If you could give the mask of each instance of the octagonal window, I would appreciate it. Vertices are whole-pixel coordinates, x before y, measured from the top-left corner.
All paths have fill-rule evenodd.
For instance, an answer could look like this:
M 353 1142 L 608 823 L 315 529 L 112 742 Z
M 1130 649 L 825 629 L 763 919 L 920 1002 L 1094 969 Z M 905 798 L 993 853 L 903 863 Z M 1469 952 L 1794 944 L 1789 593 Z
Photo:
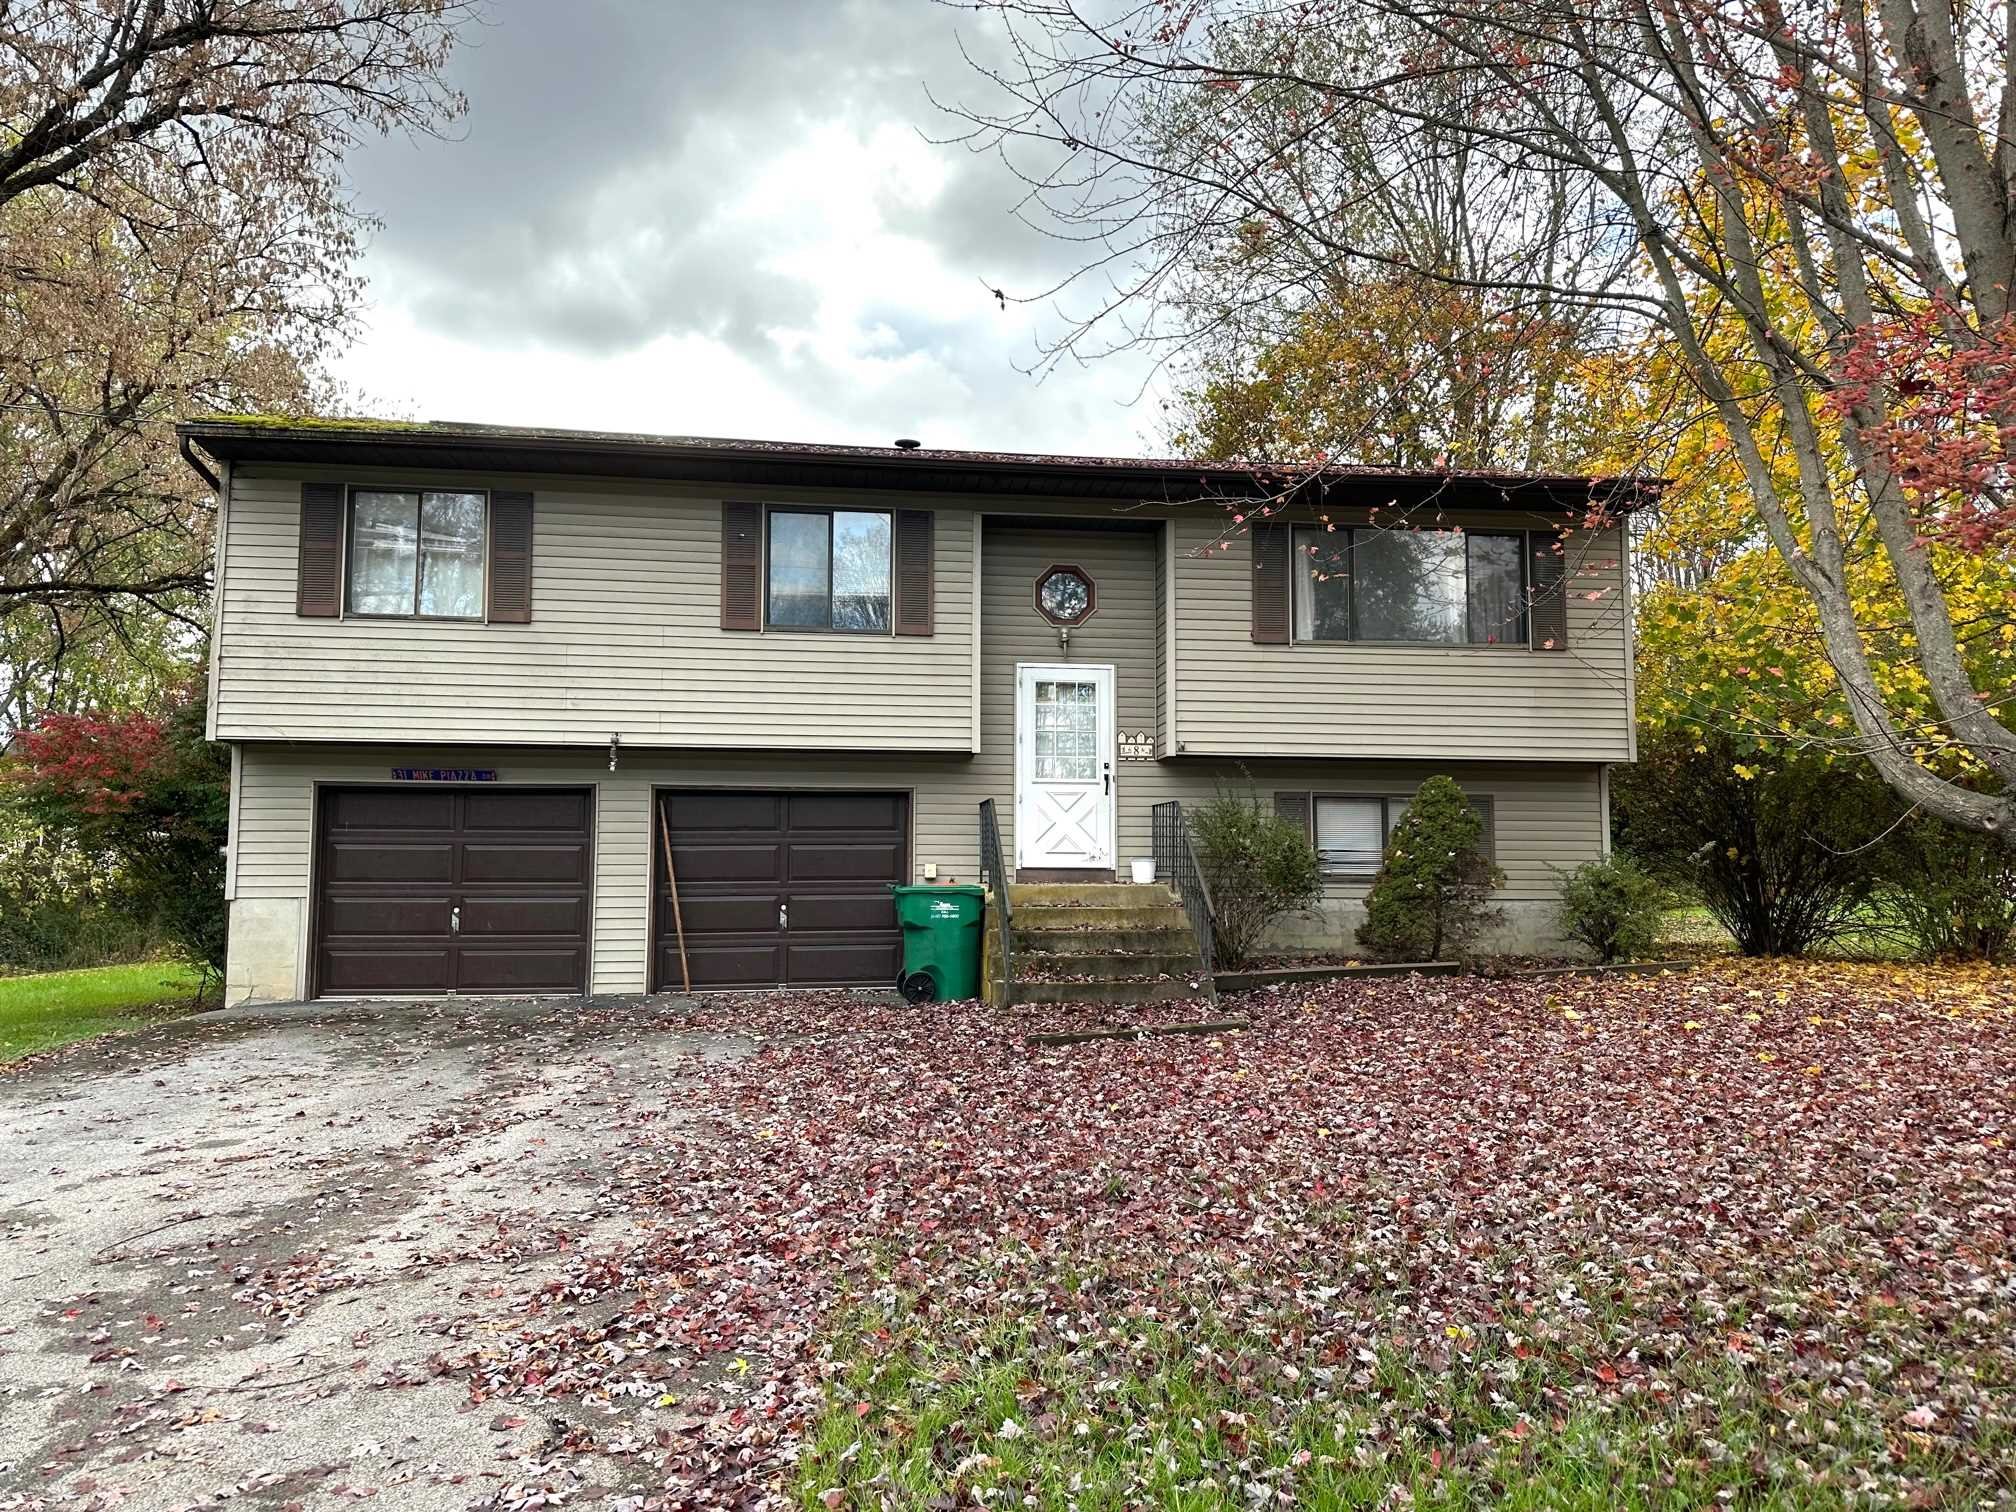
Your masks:
M 1036 595 L 1039 611 L 1053 624 L 1067 627 L 1081 624 L 1092 612 L 1096 603 L 1095 589 L 1092 581 L 1079 567 L 1059 565 L 1050 568 L 1038 579 Z

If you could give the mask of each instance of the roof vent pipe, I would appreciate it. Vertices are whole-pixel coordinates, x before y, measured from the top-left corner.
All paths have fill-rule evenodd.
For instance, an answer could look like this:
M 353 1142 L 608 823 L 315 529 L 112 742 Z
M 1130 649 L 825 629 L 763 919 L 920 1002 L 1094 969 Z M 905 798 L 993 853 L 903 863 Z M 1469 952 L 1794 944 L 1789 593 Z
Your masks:
M 912 451 L 920 448 L 922 442 L 913 438 L 899 438 L 893 443 L 897 450 Z

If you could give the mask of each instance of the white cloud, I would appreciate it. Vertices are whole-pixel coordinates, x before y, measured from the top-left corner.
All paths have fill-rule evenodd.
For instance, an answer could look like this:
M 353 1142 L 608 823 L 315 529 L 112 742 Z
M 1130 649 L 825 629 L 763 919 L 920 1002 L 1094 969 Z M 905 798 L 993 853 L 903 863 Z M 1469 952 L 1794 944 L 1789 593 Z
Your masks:
M 338 377 L 377 407 L 428 418 L 871 443 L 914 434 L 929 444 L 1007 450 L 1135 453 L 1152 449 L 1152 408 L 1128 405 L 1143 379 L 1143 363 L 1122 358 L 1031 378 L 1044 311 L 995 305 L 988 284 L 1038 276 L 1058 256 L 1008 216 L 1017 186 L 984 160 L 922 140 L 930 112 L 888 49 L 889 19 L 863 0 L 807 45 L 830 53 L 767 69 L 762 49 L 788 45 L 754 13 L 743 27 L 713 12 L 715 70 L 681 84 L 675 68 L 695 69 L 690 42 L 632 7 L 601 0 L 558 28 L 552 10 L 511 5 L 459 64 L 472 109 L 463 139 L 379 148 L 358 162 L 359 197 L 386 222 L 366 261 L 373 303 L 363 341 L 339 363 Z M 918 69 L 943 67 L 950 35 L 947 12 L 906 7 L 907 26 L 948 29 L 923 40 Z M 527 128 L 526 114 L 557 122 L 550 140 Z M 635 52 L 669 48 L 665 74 Z M 597 13 L 619 15 L 623 26 L 597 29 Z M 598 48 L 624 54 L 598 66 Z

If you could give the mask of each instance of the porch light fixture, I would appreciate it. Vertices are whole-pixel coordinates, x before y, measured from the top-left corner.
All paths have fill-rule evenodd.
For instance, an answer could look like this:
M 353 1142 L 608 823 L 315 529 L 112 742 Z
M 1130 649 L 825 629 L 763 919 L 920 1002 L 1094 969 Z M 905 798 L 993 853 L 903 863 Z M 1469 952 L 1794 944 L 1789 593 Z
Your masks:
M 1083 623 L 1096 610 L 1096 587 L 1092 579 L 1079 567 L 1068 565 L 1052 565 L 1037 580 L 1035 592 L 1036 606 L 1045 619 L 1058 628 L 1067 630 Z

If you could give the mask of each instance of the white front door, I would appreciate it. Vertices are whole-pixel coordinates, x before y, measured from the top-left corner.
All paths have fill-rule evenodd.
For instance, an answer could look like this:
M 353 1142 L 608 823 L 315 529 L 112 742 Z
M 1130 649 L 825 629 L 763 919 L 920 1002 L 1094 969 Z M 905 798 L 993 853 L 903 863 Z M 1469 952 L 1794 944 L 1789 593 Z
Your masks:
M 1018 664 L 1016 711 L 1016 865 L 1021 868 L 1075 868 L 1109 870 L 1115 866 L 1113 781 L 1115 752 L 1114 671 L 1111 666 Z

